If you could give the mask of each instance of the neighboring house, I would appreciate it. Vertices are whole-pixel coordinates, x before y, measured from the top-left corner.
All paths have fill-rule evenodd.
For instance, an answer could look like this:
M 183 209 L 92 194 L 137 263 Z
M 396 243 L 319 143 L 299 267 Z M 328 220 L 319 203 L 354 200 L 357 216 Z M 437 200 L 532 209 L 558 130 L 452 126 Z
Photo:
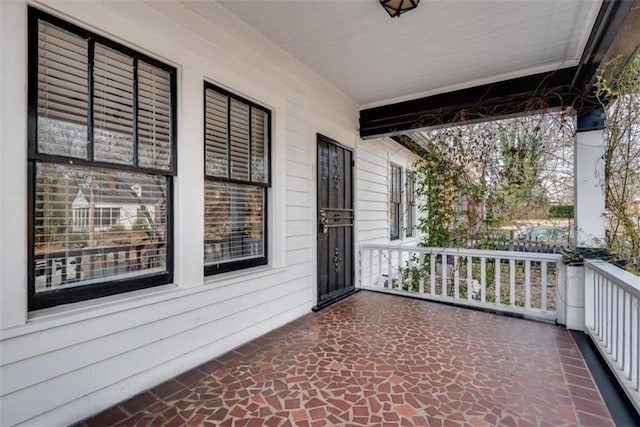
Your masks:
M 155 223 L 157 207 L 160 202 L 144 195 L 141 184 L 135 184 L 130 187 L 123 183 L 118 182 L 115 186 L 105 186 L 95 189 L 94 223 L 94 231 L 107 231 L 112 227 L 118 225 L 124 230 L 131 230 L 136 225 L 143 229 L 150 227 Z M 91 198 L 89 189 L 79 189 L 72 203 L 72 232 L 87 232 L 89 228 L 89 215 L 91 211 L 90 202 Z

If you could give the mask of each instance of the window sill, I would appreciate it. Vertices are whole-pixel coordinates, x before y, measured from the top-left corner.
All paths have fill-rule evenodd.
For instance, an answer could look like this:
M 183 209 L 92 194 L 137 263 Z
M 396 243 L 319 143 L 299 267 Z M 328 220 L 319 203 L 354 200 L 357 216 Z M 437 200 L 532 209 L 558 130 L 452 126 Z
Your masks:
M 38 310 L 29 313 L 25 324 L 6 329 L 0 332 L 0 341 L 45 330 L 131 310 L 150 305 L 156 304 L 222 287 L 229 286 L 245 281 L 258 279 L 285 271 L 285 267 L 260 266 L 253 268 L 205 277 L 201 285 L 186 288 L 182 288 L 174 284 L 169 284 L 95 299 Z
M 204 281 L 204 286 L 208 289 L 213 289 L 232 285 L 242 281 L 252 280 L 273 274 L 277 274 L 285 270 L 285 267 L 275 267 L 267 265 L 263 265 L 254 267 L 217 274 L 213 275 L 205 276 Z
M 119 294 L 42 309 L 29 312 L 26 324 L 12 328 L 20 331 L 16 335 L 35 332 L 44 329 L 61 326 L 68 324 L 139 307 L 151 303 L 155 303 L 172 298 L 179 289 L 175 284 L 168 284 Z M 7 338 L 12 329 L 2 332 L 2 339 Z

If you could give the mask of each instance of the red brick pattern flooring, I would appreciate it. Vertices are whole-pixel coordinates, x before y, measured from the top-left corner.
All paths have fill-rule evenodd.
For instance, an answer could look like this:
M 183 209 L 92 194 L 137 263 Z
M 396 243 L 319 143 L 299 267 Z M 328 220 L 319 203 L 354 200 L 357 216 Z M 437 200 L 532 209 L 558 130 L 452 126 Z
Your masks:
M 561 327 L 422 301 L 370 292 L 361 292 L 318 313 L 311 313 L 270 333 L 109 409 L 79 424 L 85 426 L 200 426 L 377 426 L 568 426 L 572 425 L 613 426 L 610 415 L 569 332 Z

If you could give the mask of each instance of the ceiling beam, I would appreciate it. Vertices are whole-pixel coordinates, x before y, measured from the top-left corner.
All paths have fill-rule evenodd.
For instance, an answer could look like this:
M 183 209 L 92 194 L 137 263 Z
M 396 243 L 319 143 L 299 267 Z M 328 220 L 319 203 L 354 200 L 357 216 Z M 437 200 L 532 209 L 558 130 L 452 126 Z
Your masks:
M 618 46 L 618 51 L 627 57 L 621 59 L 624 63 L 635 51 L 640 41 L 640 13 L 637 9 L 640 0 L 604 0 L 578 66 L 503 81 L 393 104 L 360 110 L 360 136 L 365 139 L 387 135 L 397 135 L 407 131 L 428 127 L 465 123 L 544 109 L 572 106 L 580 115 L 599 105 L 592 97 L 592 85 L 599 67 L 611 56 L 612 48 Z M 624 38 L 618 36 L 621 31 L 628 35 Z
M 532 75 L 474 87 L 413 100 L 367 109 L 360 111 L 360 137 L 366 138 L 399 133 L 410 130 L 453 123 L 464 123 L 494 117 L 511 115 L 533 110 L 536 106 L 531 103 L 545 104 L 549 108 L 559 107 L 567 104 L 567 100 L 574 101 L 579 93 L 571 90 L 571 83 L 577 71 L 577 66 L 551 72 Z

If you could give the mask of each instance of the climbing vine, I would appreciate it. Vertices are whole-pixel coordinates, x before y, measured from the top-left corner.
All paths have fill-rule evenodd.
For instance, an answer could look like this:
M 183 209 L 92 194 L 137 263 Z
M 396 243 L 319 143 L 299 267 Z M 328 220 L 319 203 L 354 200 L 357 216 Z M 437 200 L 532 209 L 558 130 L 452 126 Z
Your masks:
M 415 165 L 416 177 L 417 208 L 426 214 L 420 218 L 418 227 L 426 236 L 423 244 L 427 246 L 489 247 L 492 240 L 507 238 L 506 233 L 532 225 L 532 219 L 558 225 L 568 231 L 574 227 L 570 221 L 573 214 L 573 156 L 575 128 L 575 115 L 571 107 L 553 111 L 545 110 L 543 101 L 531 100 L 531 113 L 508 119 L 492 120 L 473 117 L 473 123 L 448 127 L 435 127 L 414 134 L 421 158 Z M 606 195 L 607 245 L 609 250 L 627 264 L 627 269 L 640 272 L 640 53 L 622 67 L 614 60 L 599 72 L 596 83 L 596 96 L 601 100 L 606 122 L 603 187 Z M 566 247 L 573 244 L 573 236 L 568 232 L 561 236 Z M 613 80 L 611 69 L 622 69 Z
M 599 72 L 596 83 L 597 93 L 602 102 L 606 122 L 604 166 L 605 172 L 603 180 L 608 218 L 608 228 L 607 243 L 610 249 L 626 262 L 628 269 L 640 274 L 640 54 L 636 54 L 622 69 L 615 79 L 609 77 L 611 69 L 618 69 L 621 65 L 617 59 L 610 62 Z
M 426 236 L 425 246 L 481 246 L 501 233 L 527 225 L 522 220 L 536 218 L 547 221 L 551 220 L 552 206 L 569 206 L 573 203 L 573 136 L 575 128 L 574 119 L 563 112 L 548 112 L 420 132 L 422 157 L 415 166 L 418 173 L 417 190 L 420 210 L 428 214 L 421 218 L 419 227 Z

